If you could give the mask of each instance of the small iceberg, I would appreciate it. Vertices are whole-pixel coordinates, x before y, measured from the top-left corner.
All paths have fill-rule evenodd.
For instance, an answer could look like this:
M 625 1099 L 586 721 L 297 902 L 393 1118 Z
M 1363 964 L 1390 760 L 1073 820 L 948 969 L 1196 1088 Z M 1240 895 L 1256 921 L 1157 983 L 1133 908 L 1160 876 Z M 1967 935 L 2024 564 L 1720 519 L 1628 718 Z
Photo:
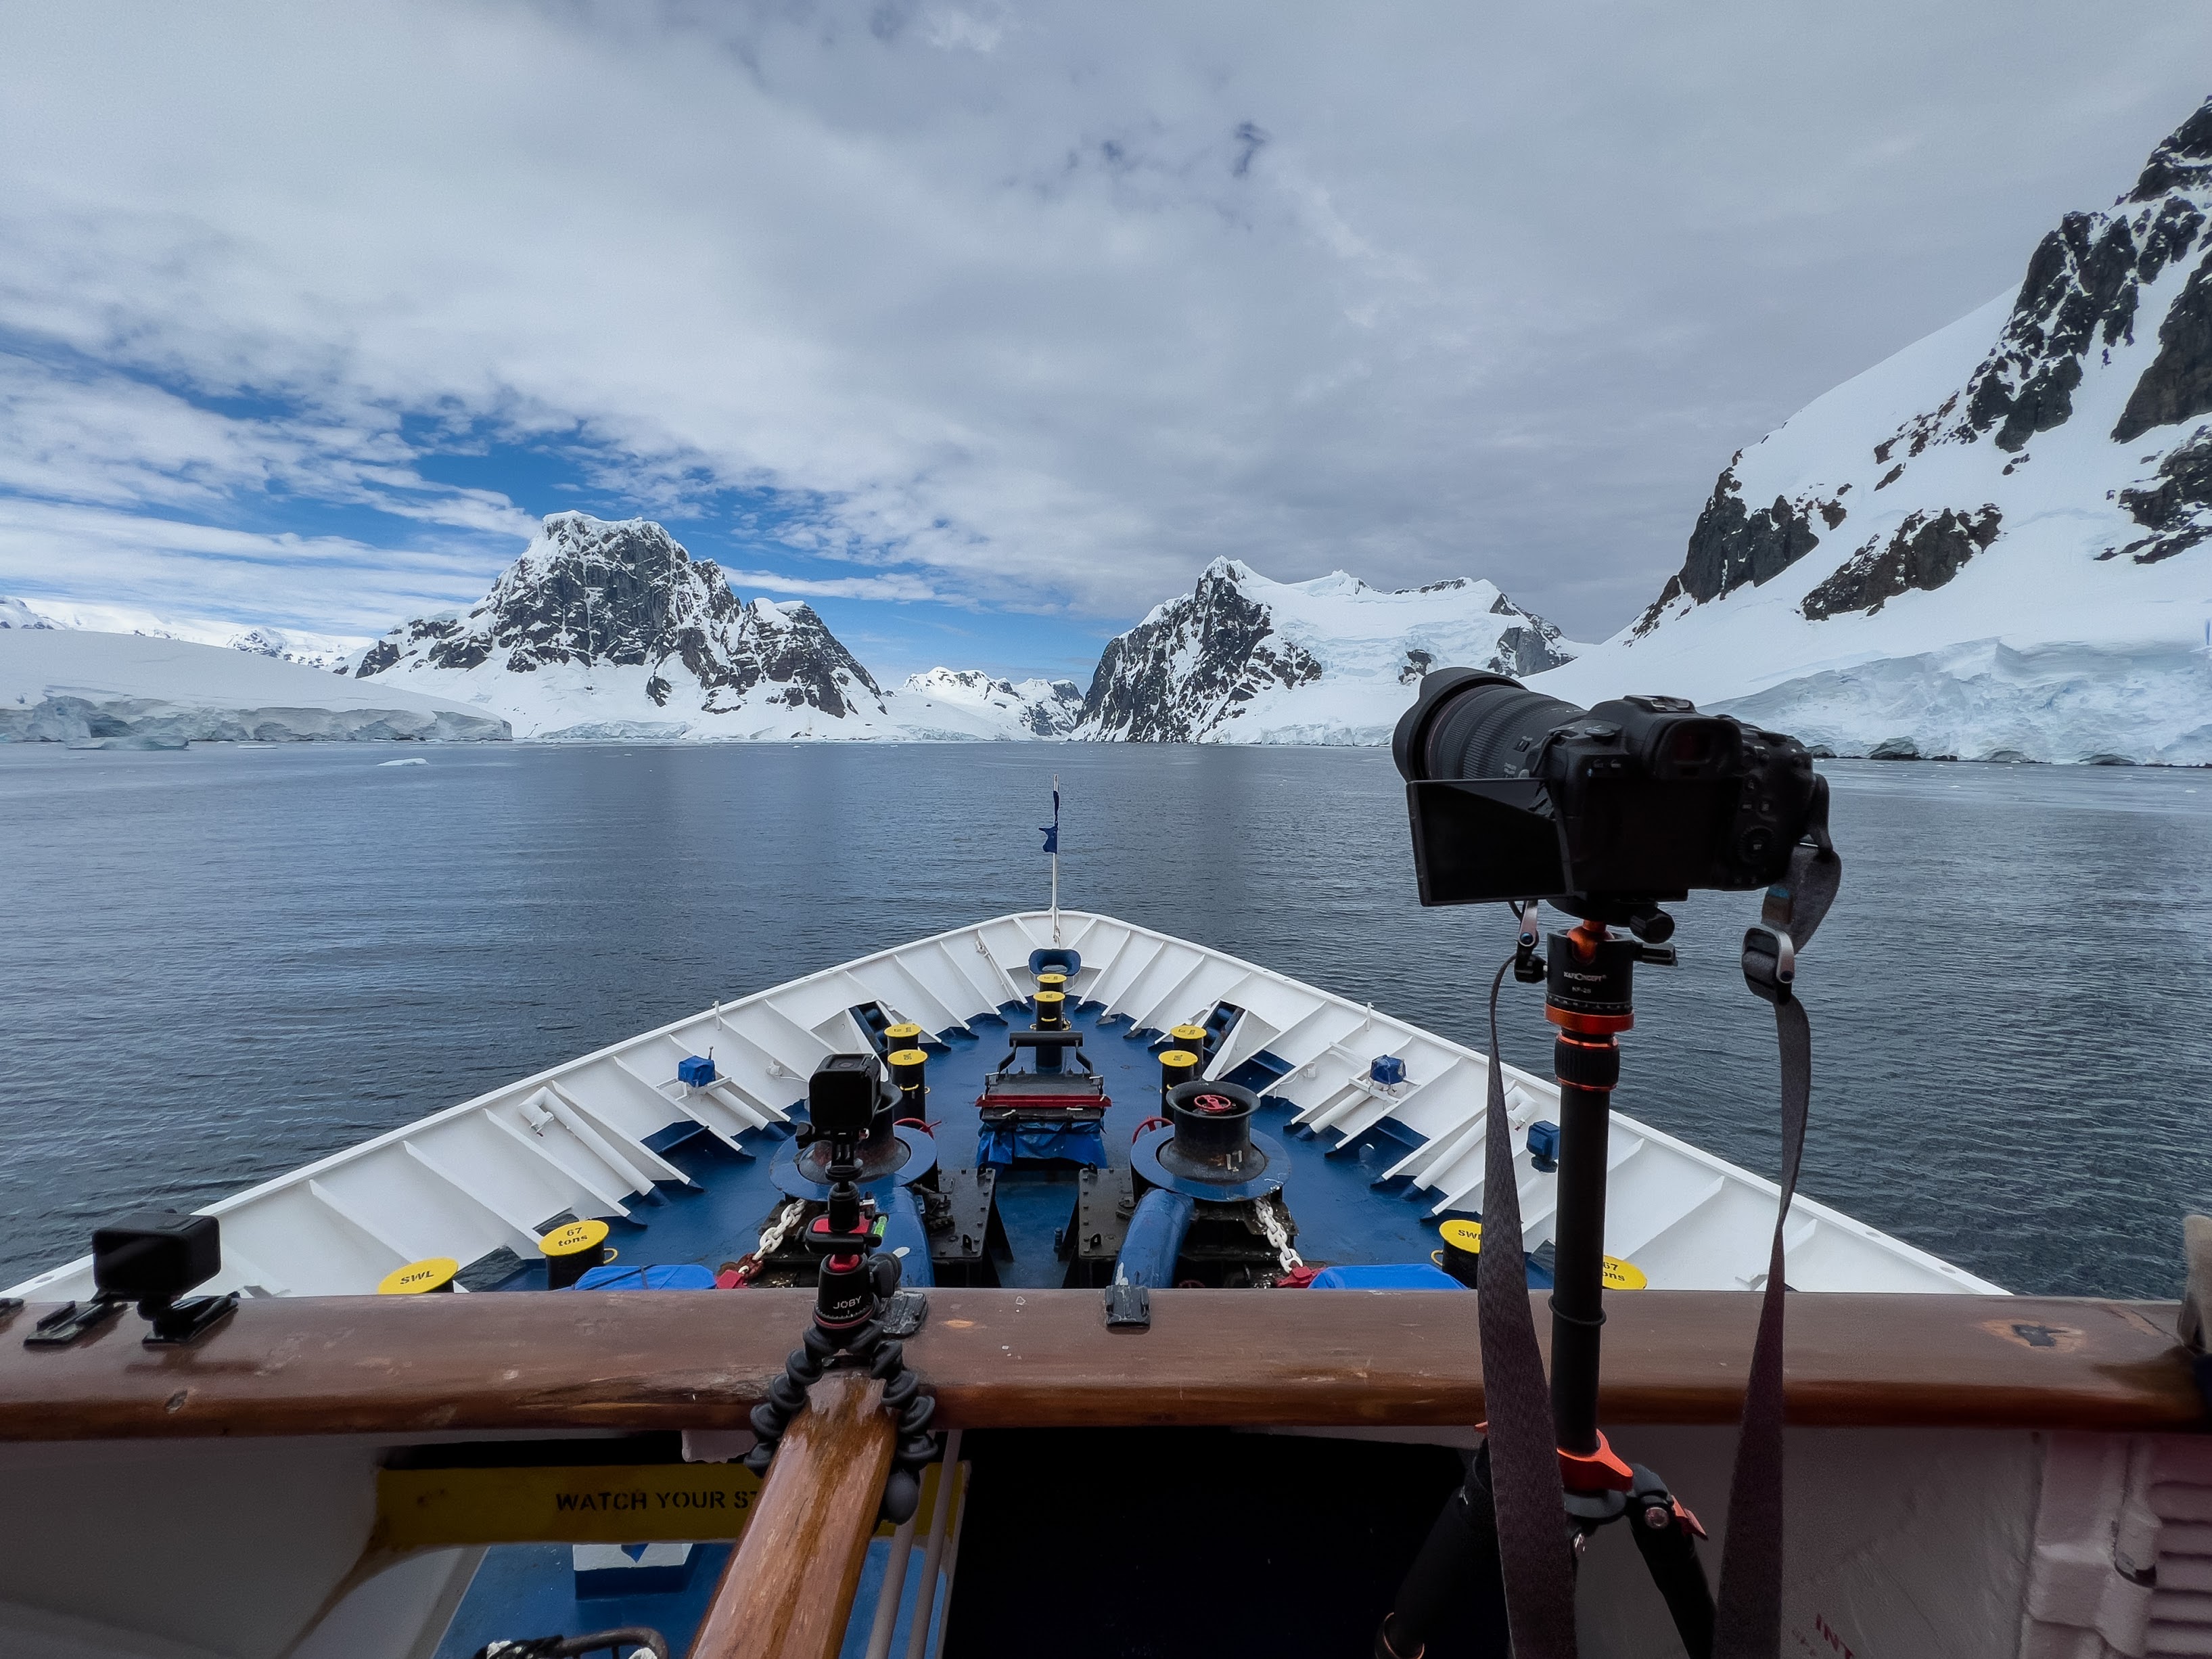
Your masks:
M 424 766 L 428 764 L 427 757 L 410 757 L 386 761 L 375 763 L 380 767 L 399 767 Z

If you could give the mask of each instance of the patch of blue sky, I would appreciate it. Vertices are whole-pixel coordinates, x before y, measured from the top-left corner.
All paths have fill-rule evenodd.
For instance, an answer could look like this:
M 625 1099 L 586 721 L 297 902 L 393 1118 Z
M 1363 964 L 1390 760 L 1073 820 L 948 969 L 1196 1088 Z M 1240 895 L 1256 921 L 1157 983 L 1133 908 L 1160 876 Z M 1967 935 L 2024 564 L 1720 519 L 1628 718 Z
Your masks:
M 214 390 L 93 357 L 52 341 L 0 333 L 0 356 L 14 360 L 13 385 L 35 401 L 40 389 L 101 390 L 111 410 L 103 453 L 91 439 L 69 463 L 0 488 L 18 500 L 92 502 L 151 521 L 245 532 L 270 543 L 228 556 L 234 563 L 287 564 L 283 538 L 317 544 L 288 574 L 293 617 L 302 611 L 301 592 L 320 588 L 325 603 L 312 607 L 374 630 L 380 604 L 407 598 L 422 610 L 467 605 L 522 550 L 532 520 L 565 510 L 659 520 L 696 556 L 720 565 L 741 596 L 805 600 L 882 682 L 937 665 L 1086 682 L 1112 627 L 1050 611 L 1017 611 L 969 599 L 954 576 L 900 562 L 896 549 L 855 544 L 838 520 L 836 501 L 817 493 L 720 483 L 703 473 L 635 463 L 575 430 L 518 434 L 483 419 L 361 408 L 338 416 L 268 392 Z M 248 593 L 235 582 L 209 582 L 205 611 L 234 615 Z M 34 585 L 56 597 L 75 597 L 65 570 Z M 336 543 L 358 550 L 333 558 Z

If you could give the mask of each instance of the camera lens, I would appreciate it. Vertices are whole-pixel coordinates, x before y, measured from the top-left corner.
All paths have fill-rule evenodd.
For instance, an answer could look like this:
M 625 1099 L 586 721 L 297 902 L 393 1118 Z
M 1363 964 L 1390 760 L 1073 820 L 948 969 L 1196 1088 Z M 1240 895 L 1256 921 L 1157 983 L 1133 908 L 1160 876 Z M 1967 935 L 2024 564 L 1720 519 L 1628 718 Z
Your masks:
M 1515 777 L 1524 773 L 1547 735 L 1559 726 L 1581 720 L 1588 712 L 1575 705 L 1529 690 L 1509 678 L 1462 669 L 1429 676 L 1414 706 L 1401 721 L 1394 738 L 1394 757 L 1402 775 L 1410 781 Z

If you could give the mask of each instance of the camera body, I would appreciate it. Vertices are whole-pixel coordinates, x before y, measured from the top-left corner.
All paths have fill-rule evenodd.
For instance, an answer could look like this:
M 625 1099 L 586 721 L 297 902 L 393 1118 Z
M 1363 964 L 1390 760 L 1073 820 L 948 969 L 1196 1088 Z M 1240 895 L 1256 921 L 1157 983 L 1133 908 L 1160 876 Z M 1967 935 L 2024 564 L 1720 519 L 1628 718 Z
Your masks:
M 1529 690 L 1509 677 L 1457 667 L 1429 674 L 1394 736 L 1394 757 L 1407 783 L 1419 896 L 1425 907 L 1540 898 L 1600 921 L 1623 923 L 1656 902 L 1683 899 L 1692 889 L 1743 890 L 1767 885 L 1781 877 L 1826 787 L 1802 743 L 1725 717 L 1702 714 L 1683 698 L 1630 696 L 1585 709 Z
M 808 1116 L 815 1133 L 824 1139 L 856 1141 L 867 1134 L 887 1090 L 878 1057 L 872 1053 L 845 1053 L 824 1056 L 809 1078 Z

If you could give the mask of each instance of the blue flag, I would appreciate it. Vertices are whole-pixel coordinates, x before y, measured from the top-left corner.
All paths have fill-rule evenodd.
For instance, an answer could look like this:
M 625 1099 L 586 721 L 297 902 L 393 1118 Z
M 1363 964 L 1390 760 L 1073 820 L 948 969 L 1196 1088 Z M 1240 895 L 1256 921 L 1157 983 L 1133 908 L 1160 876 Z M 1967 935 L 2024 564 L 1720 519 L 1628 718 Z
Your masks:
M 1056 854 L 1058 850 L 1060 806 L 1060 793 L 1056 784 L 1053 793 L 1053 822 L 1048 825 L 1038 827 L 1046 837 L 1042 849 L 1044 853 Z

